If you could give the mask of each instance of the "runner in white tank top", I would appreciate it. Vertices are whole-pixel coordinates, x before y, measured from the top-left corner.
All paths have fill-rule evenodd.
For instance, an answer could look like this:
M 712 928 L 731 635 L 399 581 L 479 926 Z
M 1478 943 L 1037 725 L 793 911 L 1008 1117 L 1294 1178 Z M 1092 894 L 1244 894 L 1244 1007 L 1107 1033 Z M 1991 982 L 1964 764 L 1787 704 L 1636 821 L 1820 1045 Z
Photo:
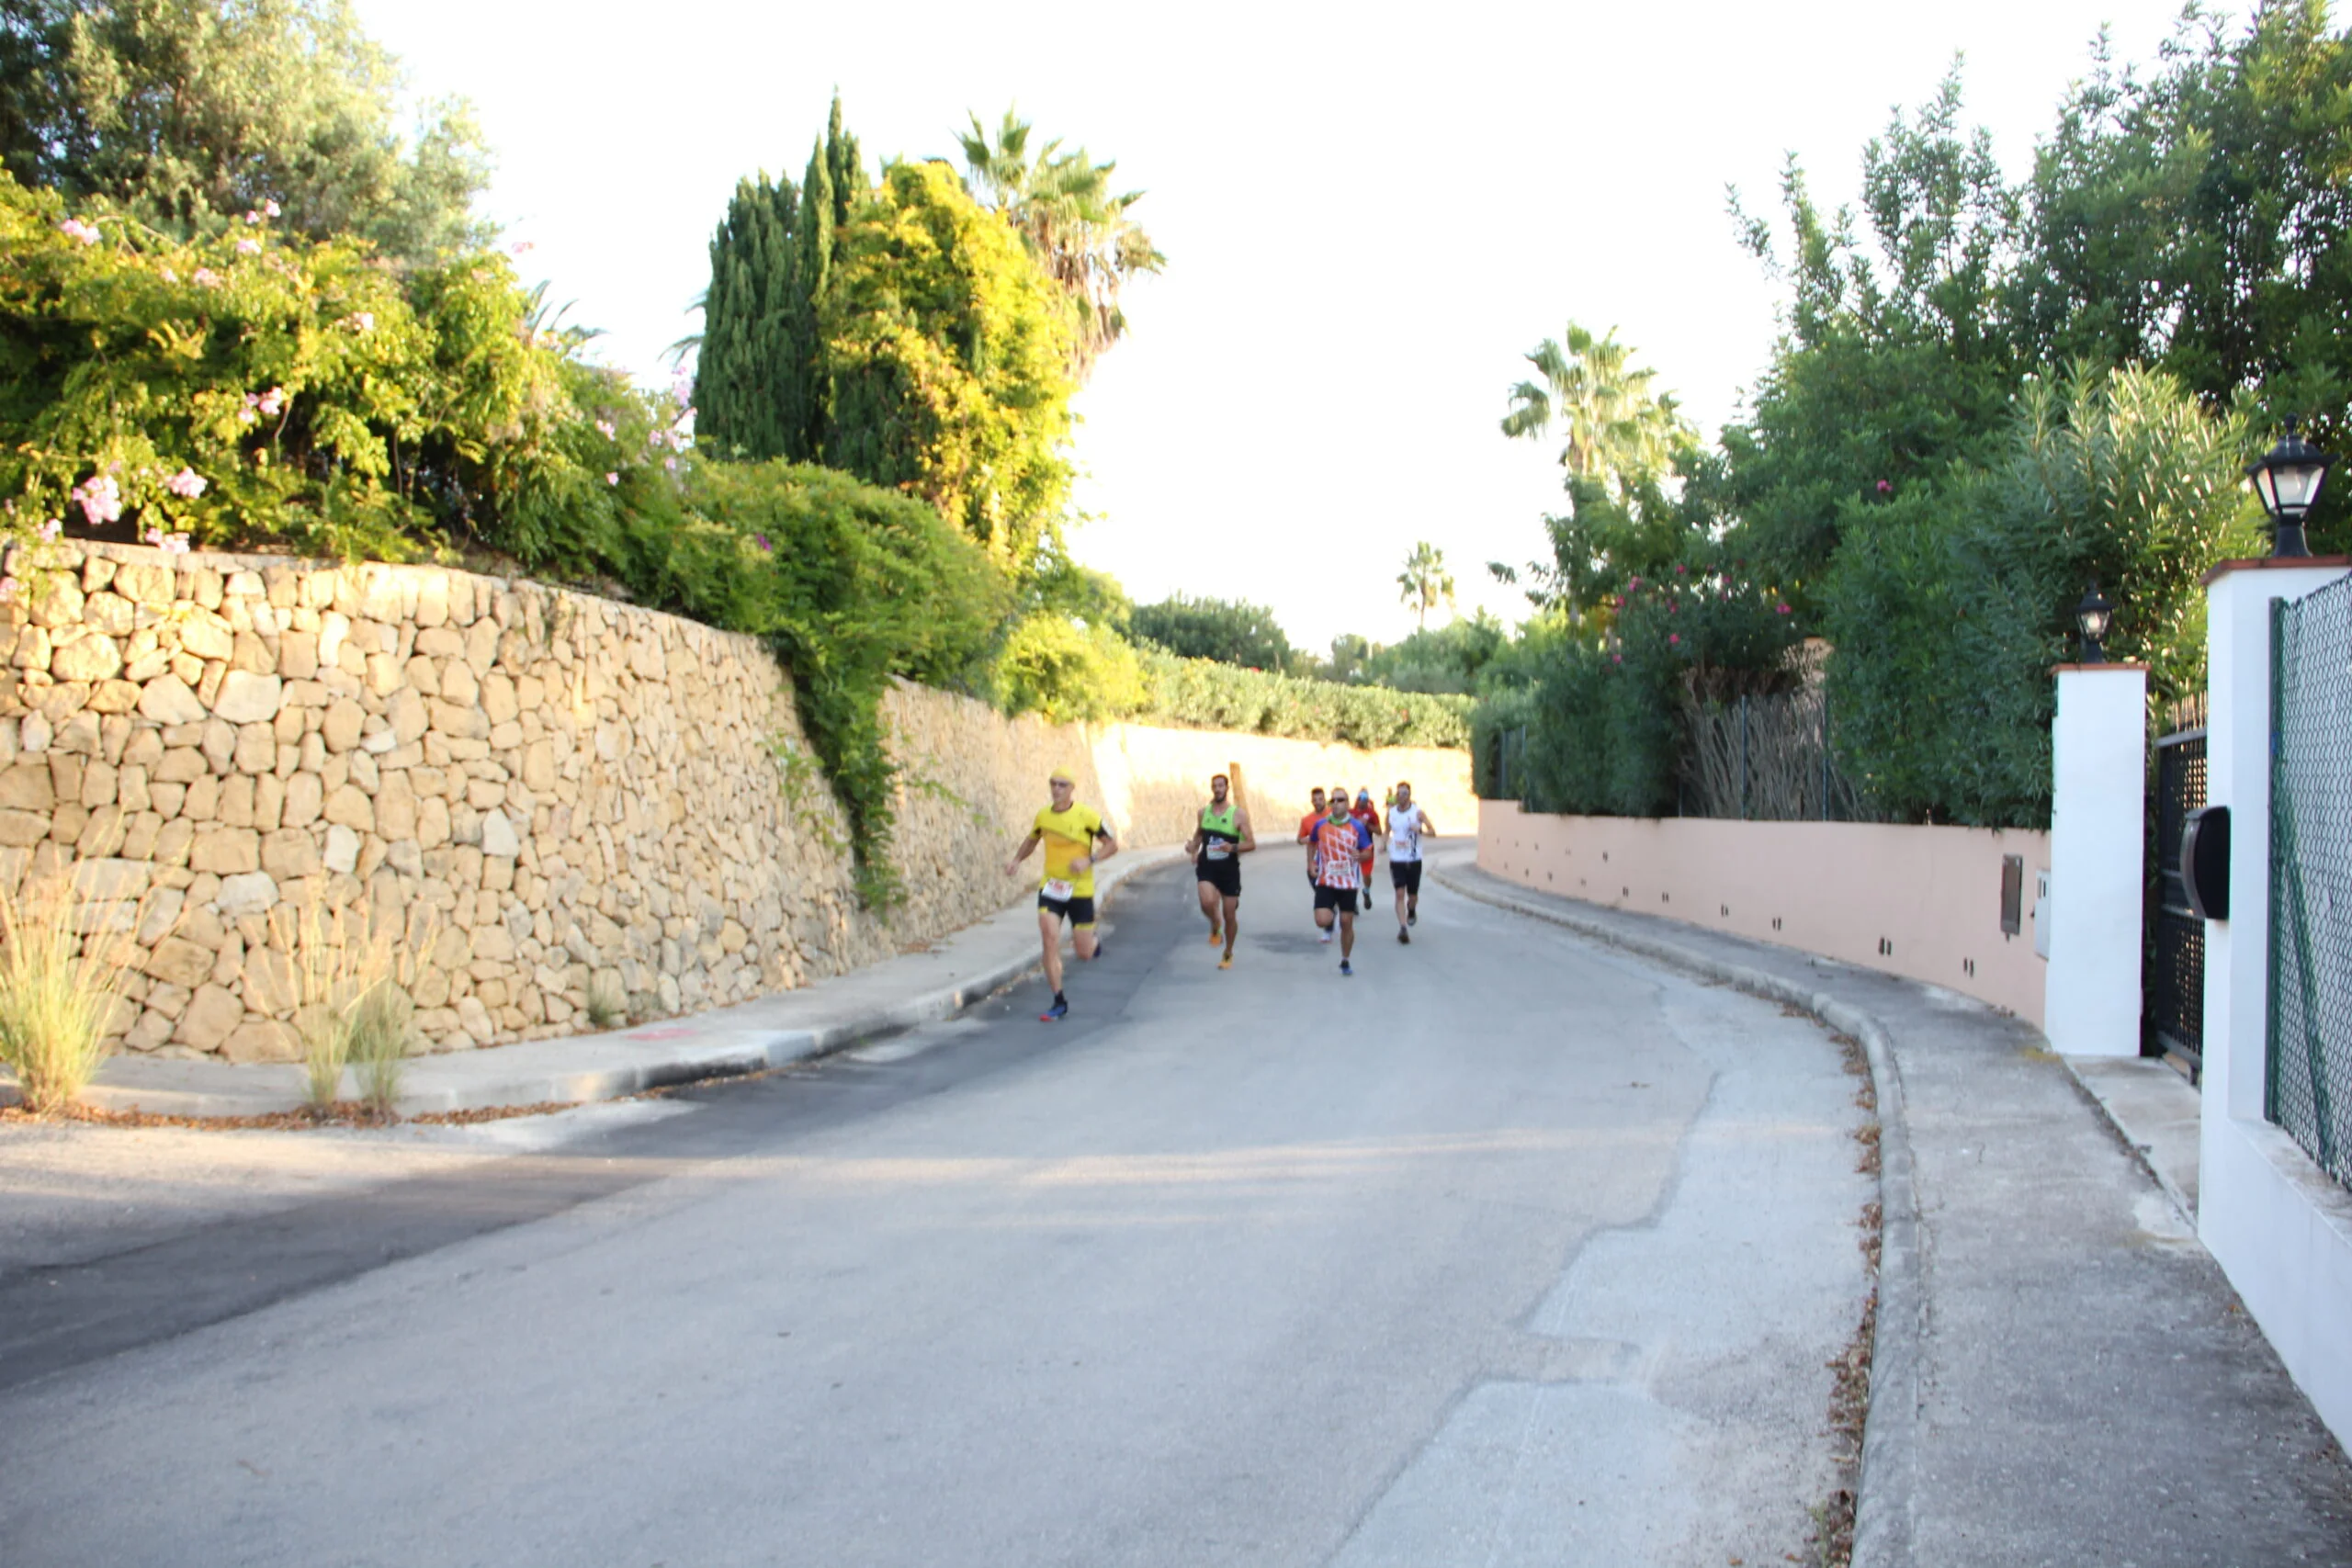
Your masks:
M 1437 830 L 1425 811 L 1413 803 L 1409 782 L 1398 783 L 1387 820 L 1389 861 L 1398 926 L 1399 943 L 1410 942 L 1409 927 L 1417 923 L 1423 839 L 1437 837 Z

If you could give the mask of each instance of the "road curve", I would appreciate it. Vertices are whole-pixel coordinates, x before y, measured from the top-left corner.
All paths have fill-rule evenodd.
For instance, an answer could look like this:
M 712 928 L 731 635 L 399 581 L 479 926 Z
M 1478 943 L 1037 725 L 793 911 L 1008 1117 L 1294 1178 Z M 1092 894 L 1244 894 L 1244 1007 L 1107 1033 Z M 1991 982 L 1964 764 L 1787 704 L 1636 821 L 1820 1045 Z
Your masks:
M 1034 982 L 952 1022 L 873 1043 L 806 1070 L 692 1091 L 689 1113 L 601 1131 L 558 1150 L 205 1231 L 11 1283 L 0 1303 L 0 1561 L 7 1563 L 1018 1565 L 1770 1563 L 1805 1551 L 1809 1510 L 1837 1483 L 1825 1427 L 1830 1372 L 1868 1294 L 1854 1224 L 1871 1185 L 1855 1168 L 1855 1084 L 1818 1024 L 1433 889 L 1408 947 L 1384 914 L 1367 918 L 1352 979 L 1315 938 L 1291 856 L 1252 857 L 1238 966 L 1220 974 L 1181 870 L 1137 879 L 1100 963 L 1073 968 L 1069 1022 L 1041 1026 Z M 78 1303 L 42 1316 L 35 1292 Z

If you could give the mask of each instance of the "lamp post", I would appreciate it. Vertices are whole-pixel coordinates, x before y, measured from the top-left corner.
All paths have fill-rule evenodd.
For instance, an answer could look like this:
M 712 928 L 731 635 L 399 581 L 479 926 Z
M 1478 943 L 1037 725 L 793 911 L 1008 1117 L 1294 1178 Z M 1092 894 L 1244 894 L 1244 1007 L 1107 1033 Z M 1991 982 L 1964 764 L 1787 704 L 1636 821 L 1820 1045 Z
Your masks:
M 2294 418 L 2288 419 L 2284 438 L 2267 455 L 2245 470 L 2274 525 L 2273 558 L 2307 558 L 2311 554 L 2304 536 L 2304 521 L 2319 497 L 2333 459 L 2298 436 Z
M 2100 594 L 2095 578 L 2075 612 L 2081 643 L 2078 663 L 2088 665 L 2101 664 L 2107 662 L 2102 642 L 2109 630 L 2115 606 Z

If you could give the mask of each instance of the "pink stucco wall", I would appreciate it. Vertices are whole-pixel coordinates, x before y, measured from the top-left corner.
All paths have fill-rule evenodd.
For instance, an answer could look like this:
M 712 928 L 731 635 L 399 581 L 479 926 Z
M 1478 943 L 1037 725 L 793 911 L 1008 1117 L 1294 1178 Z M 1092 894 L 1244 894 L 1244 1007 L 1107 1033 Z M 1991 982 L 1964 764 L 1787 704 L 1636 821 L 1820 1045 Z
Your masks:
M 1923 980 L 1990 1002 L 2041 1026 L 2047 963 L 2035 954 L 2032 907 L 2036 874 L 2051 865 L 2047 832 L 1874 824 L 1622 818 L 1525 814 L 1514 802 L 1481 802 L 1478 863 L 1487 872 L 1524 886 L 1605 906 L 1652 914 Z M 2001 862 L 2007 854 L 2023 857 L 2023 921 L 2015 937 L 2000 931 Z

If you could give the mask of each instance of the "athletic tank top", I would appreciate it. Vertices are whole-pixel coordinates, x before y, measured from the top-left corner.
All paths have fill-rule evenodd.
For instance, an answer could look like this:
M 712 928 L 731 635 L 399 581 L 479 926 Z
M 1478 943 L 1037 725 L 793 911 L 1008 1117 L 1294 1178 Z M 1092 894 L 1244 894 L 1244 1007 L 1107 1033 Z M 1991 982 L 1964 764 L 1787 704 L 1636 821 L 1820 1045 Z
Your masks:
M 1392 863 L 1416 861 L 1420 858 L 1419 844 L 1422 829 L 1419 807 L 1415 806 L 1392 808 L 1389 818 L 1390 839 L 1390 858 Z
M 1200 814 L 1199 824 L 1204 840 L 1200 859 L 1207 860 L 1222 860 L 1229 857 L 1239 839 L 1238 807 L 1229 803 L 1221 810 L 1215 807 L 1204 807 Z

